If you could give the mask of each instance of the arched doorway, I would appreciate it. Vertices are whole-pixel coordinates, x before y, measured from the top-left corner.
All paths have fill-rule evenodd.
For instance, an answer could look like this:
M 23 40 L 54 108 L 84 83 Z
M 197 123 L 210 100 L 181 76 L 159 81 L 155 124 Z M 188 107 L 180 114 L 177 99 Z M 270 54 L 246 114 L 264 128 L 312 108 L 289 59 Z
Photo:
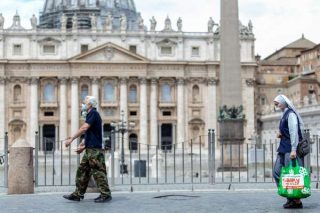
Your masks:
M 173 137 L 172 124 L 162 124 L 161 127 L 161 149 L 164 150 L 171 150 L 172 148 L 173 141 Z
M 129 150 L 134 151 L 138 150 L 138 138 L 136 134 L 130 134 L 129 139 Z
M 42 140 L 42 150 L 46 152 L 51 152 L 55 150 L 55 142 L 56 138 L 55 125 L 43 125 L 42 130 L 43 135 Z

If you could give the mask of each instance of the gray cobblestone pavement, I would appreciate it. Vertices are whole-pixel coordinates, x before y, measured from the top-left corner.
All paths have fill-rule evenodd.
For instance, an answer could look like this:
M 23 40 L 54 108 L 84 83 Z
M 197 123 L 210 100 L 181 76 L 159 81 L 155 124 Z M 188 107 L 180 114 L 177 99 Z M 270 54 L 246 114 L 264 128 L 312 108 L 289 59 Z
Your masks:
M 117 191 L 113 193 L 113 199 L 110 203 L 97 204 L 92 200 L 99 194 L 93 193 L 89 193 L 85 195 L 85 199 L 80 202 L 69 201 L 62 198 L 63 193 L 38 193 L 31 195 L 12 195 L 0 194 L 0 213 L 12 213 L 41 212 L 45 213 L 58 212 L 76 213 L 81 212 L 91 212 L 140 213 L 145 213 L 149 212 L 154 213 L 177 213 L 181 212 L 185 213 L 220 212 L 218 213 L 231 212 L 237 213 L 240 212 L 295 212 L 320 212 L 320 191 L 313 191 L 312 197 L 303 200 L 304 205 L 304 209 L 300 210 L 288 210 L 282 209 L 282 205 L 286 200 L 278 196 L 275 190 L 261 189 L 257 190 L 241 189 L 242 190 L 220 191 L 192 192 L 188 191 L 160 192 L 123 192 Z M 159 196 L 165 196 L 160 198 L 155 198 Z

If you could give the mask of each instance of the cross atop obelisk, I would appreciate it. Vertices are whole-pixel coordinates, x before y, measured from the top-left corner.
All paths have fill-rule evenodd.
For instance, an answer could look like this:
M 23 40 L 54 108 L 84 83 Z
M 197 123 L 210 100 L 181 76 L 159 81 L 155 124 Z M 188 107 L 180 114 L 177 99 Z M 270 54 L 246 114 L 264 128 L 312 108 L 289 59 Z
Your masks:
M 238 0 L 221 0 L 221 33 L 220 31 L 221 39 L 221 53 L 220 76 L 220 82 L 221 96 L 220 98 L 221 102 L 220 106 L 226 105 L 228 108 L 233 106 L 238 107 L 242 105 L 242 98 L 241 77 L 240 54 L 239 24 L 238 5 Z

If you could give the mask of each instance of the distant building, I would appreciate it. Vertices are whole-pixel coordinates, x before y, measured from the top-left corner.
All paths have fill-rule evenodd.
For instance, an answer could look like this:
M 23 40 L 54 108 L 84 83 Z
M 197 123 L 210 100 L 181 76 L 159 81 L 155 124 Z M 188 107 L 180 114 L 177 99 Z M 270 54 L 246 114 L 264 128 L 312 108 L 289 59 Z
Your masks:
M 20 137 L 25 138 L 34 146 L 35 142 L 35 132 L 39 131 L 41 142 L 40 149 L 51 151 L 55 146 L 58 150 L 62 140 L 74 133 L 84 121 L 80 116 L 80 104 L 86 95 L 95 95 L 99 102 L 98 107 L 102 117 L 105 139 L 110 135 L 112 121 L 120 121 L 122 110 L 125 122 L 135 122 L 135 127 L 126 138 L 125 148 L 138 148 L 130 144 L 137 141 L 144 144 L 157 145 L 170 145 L 181 142 L 207 134 L 207 129 L 216 129 L 219 99 L 220 34 L 219 27 L 208 17 L 208 29 L 204 32 L 183 32 L 181 19 L 173 23 L 169 17 L 164 21 L 164 25 L 154 18 L 150 19 L 150 28 L 146 27 L 146 22 L 136 10 L 134 0 L 94 0 L 84 1 L 46 0 L 39 22 L 34 15 L 31 19 L 31 30 L 21 26 L 19 14 L 14 15 L 12 27 L 0 30 L 0 138 L 8 131 L 10 145 Z M 255 128 L 255 122 L 253 109 L 255 80 L 254 75 L 256 68 L 254 45 L 254 38 L 251 22 L 248 26 L 240 25 L 242 80 L 244 111 L 246 118 L 245 135 L 246 139 L 250 138 Z M 207 146 L 206 141 L 202 141 L 203 147 Z M 194 143 L 200 143 L 197 139 Z

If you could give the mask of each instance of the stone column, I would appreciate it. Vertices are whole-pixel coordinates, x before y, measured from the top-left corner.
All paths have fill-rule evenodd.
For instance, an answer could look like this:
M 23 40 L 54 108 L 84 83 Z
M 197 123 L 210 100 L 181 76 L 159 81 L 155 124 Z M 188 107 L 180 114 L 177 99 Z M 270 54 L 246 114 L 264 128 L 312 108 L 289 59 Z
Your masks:
M 158 114 L 157 105 L 158 101 L 157 92 L 157 79 L 153 78 L 152 80 L 151 78 L 151 85 L 150 104 L 150 145 L 155 146 L 158 144 L 158 120 L 157 116 Z M 153 146 L 152 148 L 154 148 Z
M 70 135 L 72 135 L 76 133 L 79 128 L 79 99 L 78 82 L 78 78 L 72 78 L 71 81 L 71 131 Z M 73 142 L 72 147 L 76 147 L 77 143 L 75 142 Z
M 123 118 L 124 122 L 126 122 L 128 125 L 128 110 L 127 93 L 127 79 L 125 78 L 121 78 L 120 81 L 120 120 L 121 118 L 121 114 L 122 110 L 124 114 Z M 128 135 L 126 132 L 124 135 L 124 148 L 127 149 L 129 148 Z M 122 135 L 121 136 L 122 138 Z M 121 140 L 120 141 L 121 143 Z
M 182 144 L 181 143 L 185 141 L 185 128 L 184 124 L 185 118 L 185 114 L 184 91 L 184 79 L 180 78 L 178 79 L 177 80 L 177 139 L 178 147 L 182 148 Z
M 96 98 L 97 102 L 97 107 L 96 107 L 99 112 L 100 105 L 99 92 L 99 77 L 94 77 L 91 79 L 92 85 L 92 96 L 94 96 Z
M 68 125 L 67 108 L 67 79 L 65 78 L 61 78 L 60 81 L 60 114 L 59 133 L 59 138 L 60 142 L 68 137 L 68 133 L 67 129 Z
M 38 131 L 39 126 L 38 121 L 39 102 L 38 97 L 38 78 L 34 77 L 33 76 L 30 80 L 30 122 L 29 135 L 30 141 L 30 145 L 33 147 L 35 147 L 35 132 Z
M 245 108 L 246 122 L 247 122 L 246 129 L 246 139 L 251 138 L 254 133 L 255 129 L 255 122 L 254 97 L 254 88 L 255 80 L 251 78 L 250 79 L 246 79 L 246 86 L 244 90 L 244 96 L 245 98 L 243 99 Z
M 207 97 L 204 97 L 204 99 L 207 99 L 206 110 L 206 129 L 214 129 L 217 134 L 217 101 L 216 97 L 217 93 L 217 84 L 218 80 L 214 78 L 209 78 L 207 82 Z M 207 143 L 206 146 L 207 148 Z
M 0 77 L 0 116 L 0 138 L 4 138 L 6 129 L 5 120 L 6 122 L 5 106 L 6 102 L 5 95 L 5 79 L 4 77 Z M 0 148 L 1 150 L 2 148 L 2 147 Z
M 145 78 L 141 78 L 140 81 L 140 122 L 139 121 L 140 127 L 139 142 L 143 144 L 141 147 L 147 148 L 146 147 L 145 143 L 146 145 L 148 142 L 148 128 L 147 123 L 148 119 L 147 108 L 147 83 Z

